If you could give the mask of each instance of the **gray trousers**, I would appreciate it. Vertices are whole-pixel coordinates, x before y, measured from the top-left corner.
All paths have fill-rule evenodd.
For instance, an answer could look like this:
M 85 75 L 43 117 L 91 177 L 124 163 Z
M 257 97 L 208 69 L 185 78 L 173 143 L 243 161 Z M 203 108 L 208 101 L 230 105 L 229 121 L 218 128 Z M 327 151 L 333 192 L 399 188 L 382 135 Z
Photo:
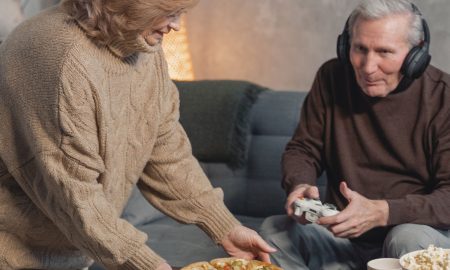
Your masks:
M 410 224 L 397 225 L 390 231 L 382 244 L 372 244 L 356 243 L 347 239 L 334 237 L 325 227 L 315 224 L 301 225 L 285 215 L 268 217 L 261 226 L 260 234 L 265 240 L 279 250 L 271 255 L 272 261 L 280 266 L 285 270 L 310 269 L 314 270 L 319 269 L 329 270 L 344 269 L 366 269 L 366 265 L 369 260 L 380 257 L 387 257 L 398 258 L 402 255 L 415 250 L 427 248 L 431 243 L 439 247 L 450 248 L 450 231 L 446 230 L 439 230 L 426 225 Z

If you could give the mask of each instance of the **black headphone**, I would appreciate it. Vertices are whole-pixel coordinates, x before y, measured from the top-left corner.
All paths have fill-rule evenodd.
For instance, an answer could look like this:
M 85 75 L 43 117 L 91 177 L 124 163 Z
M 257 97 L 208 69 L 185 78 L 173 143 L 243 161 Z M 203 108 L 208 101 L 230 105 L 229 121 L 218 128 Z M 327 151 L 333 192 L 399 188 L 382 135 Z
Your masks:
M 413 79 L 420 77 L 430 63 L 431 57 L 429 53 L 430 35 L 428 26 L 426 22 L 418 8 L 412 3 L 411 4 L 414 13 L 420 15 L 422 18 L 422 24 L 424 36 L 424 39 L 422 43 L 413 47 L 409 52 L 405 58 L 401 68 L 401 73 L 408 78 Z M 349 43 L 350 37 L 348 30 L 349 22 L 349 17 L 346 22 L 345 27 L 342 33 L 338 36 L 337 43 L 337 55 L 339 60 L 345 63 L 349 62 L 350 41 Z

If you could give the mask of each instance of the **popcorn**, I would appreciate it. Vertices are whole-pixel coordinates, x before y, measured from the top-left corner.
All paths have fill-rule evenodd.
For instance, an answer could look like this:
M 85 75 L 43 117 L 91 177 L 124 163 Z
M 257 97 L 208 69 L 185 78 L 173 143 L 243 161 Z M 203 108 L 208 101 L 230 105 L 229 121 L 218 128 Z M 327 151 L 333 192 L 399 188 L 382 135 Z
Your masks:
M 416 252 L 411 253 L 410 255 L 406 255 L 403 260 L 403 267 L 409 270 L 450 270 L 450 262 L 449 251 L 441 248 L 430 245 L 427 249 Z

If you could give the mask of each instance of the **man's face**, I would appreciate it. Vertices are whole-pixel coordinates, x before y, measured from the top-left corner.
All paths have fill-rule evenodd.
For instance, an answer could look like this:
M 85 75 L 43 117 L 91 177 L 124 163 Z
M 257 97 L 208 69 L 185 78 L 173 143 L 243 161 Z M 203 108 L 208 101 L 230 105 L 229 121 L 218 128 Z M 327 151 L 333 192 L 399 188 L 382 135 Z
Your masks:
M 181 11 L 176 13 L 169 15 L 163 18 L 155 24 L 152 28 L 147 30 L 142 33 L 142 35 L 146 41 L 151 47 L 162 42 L 164 35 L 169 33 L 172 30 L 178 31 L 180 28 L 180 17 L 184 11 Z
M 358 18 L 354 25 L 352 35 L 350 53 L 350 60 L 355 73 L 357 82 L 365 94 L 372 97 L 385 97 L 397 87 L 402 77 L 400 70 L 403 62 L 410 49 L 407 39 L 409 31 L 409 20 L 410 18 L 408 14 L 399 14 L 397 15 L 392 15 L 379 19 L 373 20 L 369 20 Z

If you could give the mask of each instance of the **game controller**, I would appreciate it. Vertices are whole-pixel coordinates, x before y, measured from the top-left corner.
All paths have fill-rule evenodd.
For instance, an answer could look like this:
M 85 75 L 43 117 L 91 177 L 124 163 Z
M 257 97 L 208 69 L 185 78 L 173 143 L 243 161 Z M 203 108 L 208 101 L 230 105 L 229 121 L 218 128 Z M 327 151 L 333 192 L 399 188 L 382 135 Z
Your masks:
M 313 223 L 314 223 L 321 217 L 332 216 L 338 214 L 339 212 L 334 205 L 326 203 L 324 204 L 319 200 L 305 198 L 301 199 L 297 199 L 294 203 L 294 216 L 301 216 L 305 213 L 305 219 Z

